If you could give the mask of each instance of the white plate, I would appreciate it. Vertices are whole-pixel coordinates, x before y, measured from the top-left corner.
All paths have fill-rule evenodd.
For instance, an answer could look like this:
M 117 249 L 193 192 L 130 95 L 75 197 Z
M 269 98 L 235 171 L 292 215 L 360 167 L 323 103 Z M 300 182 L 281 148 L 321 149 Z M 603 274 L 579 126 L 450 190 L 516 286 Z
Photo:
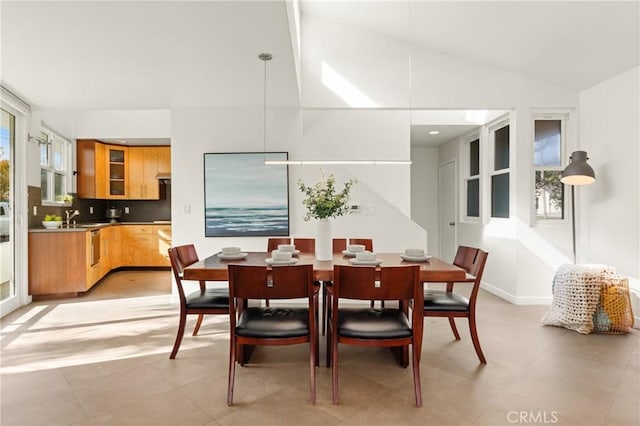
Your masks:
M 356 255 L 356 253 L 355 252 L 351 252 L 347 250 L 344 250 L 343 249 L 342 254 L 348 257 L 355 257 Z
M 400 256 L 403 260 L 411 262 L 423 262 L 427 261 L 433 257 L 430 255 L 426 255 L 417 257 L 405 255 L 406 254 L 401 254 Z
M 237 260 L 245 258 L 248 254 L 249 253 L 244 252 L 240 252 L 242 253 L 231 255 L 225 255 L 221 253 L 218 253 L 217 256 L 223 260 Z
M 294 264 L 299 260 L 294 258 L 284 261 L 276 261 L 271 258 L 267 258 L 266 260 L 265 258 L 265 262 L 270 265 L 287 265 Z
M 354 259 L 349 259 L 349 262 L 354 265 L 363 265 L 376 266 L 380 265 L 383 261 L 382 259 L 370 260 L 360 260 L 353 258 Z

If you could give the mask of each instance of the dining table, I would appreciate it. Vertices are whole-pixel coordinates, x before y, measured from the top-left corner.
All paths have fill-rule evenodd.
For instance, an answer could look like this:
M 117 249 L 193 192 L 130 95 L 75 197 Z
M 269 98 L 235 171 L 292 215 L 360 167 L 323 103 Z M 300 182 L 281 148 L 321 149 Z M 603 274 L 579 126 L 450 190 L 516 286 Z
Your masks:
M 184 280 L 223 281 L 228 281 L 228 264 L 234 264 L 276 267 L 281 265 L 270 265 L 267 261 L 271 257 L 271 252 L 248 252 L 239 259 L 223 259 L 222 253 L 216 253 L 187 267 L 183 271 Z M 375 265 L 378 273 L 383 266 L 397 266 L 420 265 L 420 278 L 421 283 L 432 282 L 450 282 L 463 281 L 466 277 L 466 270 L 433 256 L 420 261 L 408 261 L 403 258 L 403 253 L 376 253 L 377 260 L 381 261 L 379 265 Z M 332 260 L 317 260 L 314 253 L 300 253 L 292 258 L 292 264 L 300 265 L 313 264 L 314 280 L 327 283 L 333 280 L 333 266 L 338 265 L 352 265 L 352 257 L 339 253 L 333 254 Z M 408 363 L 408 348 L 404 347 L 398 351 L 399 348 L 391 348 L 398 365 L 406 367 Z M 248 345 L 243 345 L 247 348 L 239 348 L 237 352 L 238 360 L 242 358 L 247 363 L 254 348 Z
M 185 268 L 183 272 L 183 279 L 188 280 L 221 281 L 228 281 L 228 274 L 227 265 L 235 264 L 278 267 L 278 265 L 267 265 L 267 259 L 271 257 L 271 252 L 247 252 L 246 256 L 240 259 L 224 260 L 218 252 Z M 420 265 L 420 282 L 450 282 L 463 281 L 466 277 L 466 270 L 435 257 L 431 257 L 427 260 L 417 262 L 404 260 L 401 253 L 376 253 L 376 257 L 382 261 L 377 267 L 396 266 Z M 300 253 L 294 257 L 296 265 L 313 264 L 315 281 L 332 281 L 334 265 L 351 265 L 350 259 L 354 259 L 340 253 L 334 254 L 332 260 L 316 260 L 314 253 Z

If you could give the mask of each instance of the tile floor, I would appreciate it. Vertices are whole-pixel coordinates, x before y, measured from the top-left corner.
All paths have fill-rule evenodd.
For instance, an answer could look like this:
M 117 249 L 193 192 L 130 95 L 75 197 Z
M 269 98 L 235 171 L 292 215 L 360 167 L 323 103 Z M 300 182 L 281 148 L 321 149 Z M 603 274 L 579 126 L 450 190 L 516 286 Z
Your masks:
M 168 360 L 177 327 L 177 306 L 169 303 L 171 280 L 168 271 L 123 271 L 111 274 L 83 298 L 33 303 L 1 319 L 1 425 L 237 425 L 499 425 L 524 424 L 593 425 L 640 425 L 640 331 L 620 336 L 594 334 L 585 336 L 561 328 L 541 326 L 540 319 L 547 307 L 537 306 L 517 307 L 483 291 L 479 300 L 479 335 L 489 364 L 480 366 L 470 343 L 465 320 L 460 320 L 461 342 L 454 341 L 446 319 L 426 319 L 421 367 L 424 407 L 418 410 L 414 405 L 411 369 L 397 368 L 387 350 L 341 347 L 340 377 L 341 405 L 332 406 L 330 370 L 322 366 L 318 370 L 317 405 L 308 405 L 306 346 L 258 347 L 249 366 L 237 369 L 234 407 L 226 406 L 228 343 L 228 322 L 223 315 L 207 317 L 198 337 L 189 336 L 195 320 L 191 319 L 177 359 Z M 321 360 L 324 364 L 324 345 L 321 341 Z

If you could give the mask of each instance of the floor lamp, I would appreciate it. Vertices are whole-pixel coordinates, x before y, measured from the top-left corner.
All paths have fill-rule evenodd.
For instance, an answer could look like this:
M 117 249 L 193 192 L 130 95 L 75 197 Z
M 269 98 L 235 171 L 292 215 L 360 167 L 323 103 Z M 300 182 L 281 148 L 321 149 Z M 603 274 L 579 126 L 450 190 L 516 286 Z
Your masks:
M 595 182 L 595 173 L 591 166 L 587 163 L 588 158 L 586 151 L 574 151 L 570 157 L 570 162 L 562 172 L 560 182 L 571 186 L 572 229 L 573 255 L 574 265 L 576 262 L 576 241 L 575 218 L 575 186 L 589 185 Z

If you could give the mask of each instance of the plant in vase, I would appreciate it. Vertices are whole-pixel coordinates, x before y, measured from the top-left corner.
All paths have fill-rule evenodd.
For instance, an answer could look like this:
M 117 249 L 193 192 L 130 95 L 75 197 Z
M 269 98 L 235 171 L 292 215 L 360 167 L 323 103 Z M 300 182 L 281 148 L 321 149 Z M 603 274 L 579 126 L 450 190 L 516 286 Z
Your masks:
M 351 187 L 358 181 L 354 179 L 349 179 L 345 182 L 342 191 L 337 191 L 335 177 L 332 175 L 325 177 L 323 173 L 323 178 L 313 186 L 306 186 L 302 180 L 298 180 L 298 187 L 305 195 L 303 202 L 307 209 L 303 220 L 318 219 L 318 234 L 316 237 L 316 256 L 318 260 L 330 260 L 332 256 L 331 224 L 328 218 L 334 218 L 348 214 L 350 210 L 349 199 Z

